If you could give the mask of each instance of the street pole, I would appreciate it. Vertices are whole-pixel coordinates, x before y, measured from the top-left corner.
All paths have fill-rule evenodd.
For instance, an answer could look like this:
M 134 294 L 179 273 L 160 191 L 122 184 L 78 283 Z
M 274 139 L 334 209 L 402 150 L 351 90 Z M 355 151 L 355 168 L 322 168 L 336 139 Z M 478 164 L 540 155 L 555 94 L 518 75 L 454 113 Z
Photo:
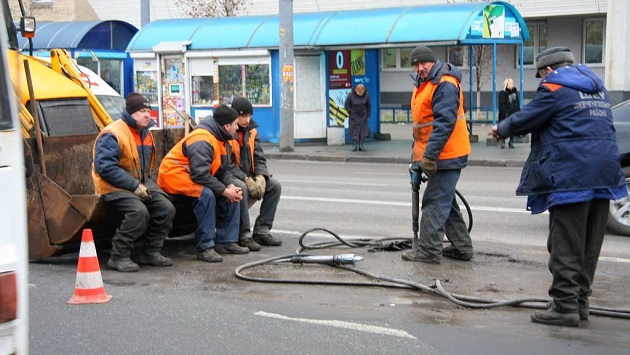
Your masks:
M 282 80 L 281 79 L 280 116 L 280 131 L 279 150 L 285 152 L 290 152 L 294 151 L 294 63 L 293 36 L 293 0 L 279 0 L 279 51 Z
M 143 27 L 149 23 L 150 21 L 150 0 L 141 0 L 141 27 Z

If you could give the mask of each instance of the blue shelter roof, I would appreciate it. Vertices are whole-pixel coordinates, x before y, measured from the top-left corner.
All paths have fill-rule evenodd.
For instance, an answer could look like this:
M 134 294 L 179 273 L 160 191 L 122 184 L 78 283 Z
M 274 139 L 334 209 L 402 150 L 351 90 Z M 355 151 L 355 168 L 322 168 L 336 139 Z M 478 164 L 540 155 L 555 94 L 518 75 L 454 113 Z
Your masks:
M 135 26 L 123 21 L 111 20 L 113 21 L 85 21 L 63 22 L 38 22 L 35 36 L 33 39 L 33 49 L 37 50 L 57 48 L 71 49 L 92 49 L 125 51 L 130 41 L 138 30 Z M 19 41 L 20 48 L 24 49 L 28 49 L 28 40 L 20 36 Z
M 501 1 L 482 3 L 466 3 L 424 6 L 403 7 L 310 13 L 298 13 L 293 15 L 293 36 L 295 48 L 322 48 L 348 46 L 376 47 L 397 46 L 421 42 L 429 44 L 467 44 L 520 43 L 530 38 L 524 19 L 511 4 Z M 186 42 L 189 50 L 220 49 L 271 49 L 279 47 L 279 15 L 262 16 L 182 19 L 162 20 L 151 22 L 138 31 L 127 47 L 128 52 L 152 51 L 153 47 L 161 42 Z M 491 10 L 502 5 L 505 33 L 489 35 L 484 23 L 491 23 L 496 16 Z

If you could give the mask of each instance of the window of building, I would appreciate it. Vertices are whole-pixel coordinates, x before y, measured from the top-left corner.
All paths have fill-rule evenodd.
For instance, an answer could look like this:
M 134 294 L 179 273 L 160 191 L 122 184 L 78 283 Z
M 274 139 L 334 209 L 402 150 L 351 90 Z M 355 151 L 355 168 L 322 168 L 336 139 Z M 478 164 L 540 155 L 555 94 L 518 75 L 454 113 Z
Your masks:
M 602 17 L 601 19 L 586 19 L 584 25 L 584 56 L 583 56 L 585 64 L 602 64 L 603 60 L 605 37 L 605 21 Z
M 524 42 L 523 47 L 524 52 L 523 63 L 526 66 L 533 66 L 535 63 L 535 57 L 547 48 L 547 22 L 532 22 L 527 24 L 527 27 L 530 34 L 530 39 Z M 516 45 L 517 59 L 516 66 L 518 67 L 520 60 L 520 50 Z
M 411 67 L 410 59 L 412 50 L 415 48 L 413 47 L 404 47 L 400 48 L 387 48 L 381 50 L 382 62 L 382 68 L 385 70 L 393 70 L 398 69 L 409 70 Z
M 456 65 L 459 67 L 463 67 L 466 62 L 467 54 L 468 54 L 467 47 L 463 46 L 449 46 L 448 49 L 448 57 L 447 61 L 452 64 Z
M 398 49 L 394 48 L 386 48 L 381 50 L 382 58 L 382 65 L 383 69 L 393 69 L 397 68 L 397 63 L 398 59 L 397 57 Z

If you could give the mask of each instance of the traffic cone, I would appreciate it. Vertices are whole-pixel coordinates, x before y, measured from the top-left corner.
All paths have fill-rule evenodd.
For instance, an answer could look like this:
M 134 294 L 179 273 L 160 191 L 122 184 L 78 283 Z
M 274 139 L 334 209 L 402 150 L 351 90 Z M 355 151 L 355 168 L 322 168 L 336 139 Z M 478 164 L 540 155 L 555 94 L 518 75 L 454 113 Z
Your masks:
M 68 304 L 108 303 L 113 296 L 106 294 L 103 284 L 94 241 L 91 229 L 84 229 L 83 231 L 77 270 L 77 275 L 75 285 L 75 292 L 71 299 L 66 302 Z

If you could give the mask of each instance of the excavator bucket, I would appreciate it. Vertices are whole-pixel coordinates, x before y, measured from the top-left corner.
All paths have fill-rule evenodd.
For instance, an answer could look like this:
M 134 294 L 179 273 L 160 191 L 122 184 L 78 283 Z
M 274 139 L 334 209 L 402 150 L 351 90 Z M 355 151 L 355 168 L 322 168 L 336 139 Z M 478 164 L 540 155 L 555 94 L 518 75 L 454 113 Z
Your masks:
M 39 259 L 48 257 L 59 253 L 66 244 L 71 244 L 72 240 L 79 238 L 82 230 L 91 217 L 99 201 L 98 196 L 93 194 L 93 185 L 90 173 L 92 148 L 95 135 L 82 135 L 80 136 L 52 137 L 45 138 L 46 149 L 48 153 L 44 162 L 47 167 L 47 174 L 43 175 L 40 168 L 41 162 L 36 154 L 34 139 L 25 139 L 25 155 L 27 179 L 27 205 L 29 220 L 29 255 L 31 259 Z

